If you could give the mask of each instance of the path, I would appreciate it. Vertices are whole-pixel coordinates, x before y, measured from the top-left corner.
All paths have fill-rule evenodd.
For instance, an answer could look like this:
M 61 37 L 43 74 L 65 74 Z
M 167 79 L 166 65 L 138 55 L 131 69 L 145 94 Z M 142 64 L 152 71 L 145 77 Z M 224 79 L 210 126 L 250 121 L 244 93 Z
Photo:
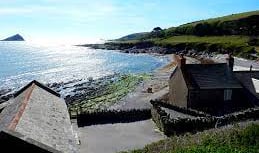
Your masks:
M 114 153 L 116 152 L 130 150 L 143 148 L 146 145 L 163 139 L 166 137 L 162 133 L 157 131 L 155 125 L 152 120 L 146 120 L 142 121 L 127 123 L 122 123 L 110 124 L 96 125 L 81 127 L 77 129 L 77 133 L 79 138 L 81 142 L 81 145 L 79 145 L 80 151 L 82 153 Z

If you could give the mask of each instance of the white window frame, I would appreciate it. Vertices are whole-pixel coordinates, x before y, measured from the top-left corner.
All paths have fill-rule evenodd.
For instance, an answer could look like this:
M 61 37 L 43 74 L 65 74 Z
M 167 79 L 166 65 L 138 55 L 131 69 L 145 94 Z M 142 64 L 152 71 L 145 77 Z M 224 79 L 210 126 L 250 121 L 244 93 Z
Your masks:
M 224 92 L 224 101 L 227 101 L 232 100 L 232 90 L 230 89 L 225 89 Z

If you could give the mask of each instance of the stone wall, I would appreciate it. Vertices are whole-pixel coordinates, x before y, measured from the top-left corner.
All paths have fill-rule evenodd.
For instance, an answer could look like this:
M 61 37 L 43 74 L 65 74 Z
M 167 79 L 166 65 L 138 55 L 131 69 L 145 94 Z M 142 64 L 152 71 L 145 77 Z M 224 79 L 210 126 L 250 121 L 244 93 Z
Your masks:
M 106 110 L 91 112 L 86 112 L 77 116 L 77 122 L 79 127 L 92 125 L 97 124 L 116 123 L 120 123 L 138 121 L 148 119 L 152 118 L 151 117 L 151 110 L 149 109 L 133 109 L 131 110 Z
M 255 120 L 259 119 L 259 107 L 254 108 L 250 108 L 242 111 L 218 117 L 212 116 L 201 117 L 191 118 L 170 118 L 170 115 L 166 113 L 162 108 L 161 110 L 161 106 L 159 102 L 152 102 L 153 108 L 152 106 L 151 112 L 152 118 L 160 130 L 164 132 L 164 134 L 169 136 L 171 135 L 180 134 L 188 132 L 194 132 L 201 131 L 207 129 L 218 127 L 237 122 L 249 120 Z

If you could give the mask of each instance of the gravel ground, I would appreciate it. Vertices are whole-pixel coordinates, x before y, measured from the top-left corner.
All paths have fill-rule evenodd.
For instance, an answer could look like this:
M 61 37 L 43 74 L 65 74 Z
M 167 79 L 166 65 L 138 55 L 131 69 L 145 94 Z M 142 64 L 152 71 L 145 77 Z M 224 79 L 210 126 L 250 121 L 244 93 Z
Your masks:
M 110 107 L 109 109 L 123 110 L 134 109 L 146 109 L 151 108 L 150 100 L 158 98 L 164 95 L 169 92 L 168 83 L 168 79 L 169 79 L 167 74 L 165 74 L 165 75 L 157 77 L 158 76 L 151 78 L 153 79 L 144 82 L 140 85 L 132 92 L 128 94 L 124 97 L 118 102 Z M 146 90 L 148 87 L 152 87 L 154 91 L 153 93 L 147 93 Z
M 250 65 L 254 66 L 253 67 L 253 70 L 259 70 L 259 61 L 251 60 L 244 59 L 242 58 L 234 57 L 234 71 L 245 71 L 243 70 L 247 71 L 250 70 Z M 213 60 L 216 62 L 221 63 L 225 63 L 226 61 L 226 59 L 228 55 L 224 54 L 217 54 L 212 57 L 212 61 Z
M 127 123 L 123 123 L 109 124 L 97 125 L 87 126 L 80 128 L 76 129 L 81 145 L 79 145 L 79 149 L 81 153 L 112 153 L 116 152 L 142 148 L 146 145 L 166 138 L 162 133 L 157 131 L 155 125 L 152 120 L 146 120 L 142 121 Z

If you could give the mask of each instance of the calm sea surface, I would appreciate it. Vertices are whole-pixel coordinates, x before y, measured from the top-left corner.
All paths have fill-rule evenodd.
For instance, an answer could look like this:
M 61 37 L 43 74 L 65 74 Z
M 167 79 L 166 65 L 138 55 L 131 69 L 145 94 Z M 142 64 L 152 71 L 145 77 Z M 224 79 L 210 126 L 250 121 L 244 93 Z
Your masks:
M 26 42 L 0 42 L 0 89 L 13 88 L 18 88 L 35 79 L 44 83 L 65 82 L 78 79 L 86 79 L 90 77 L 98 78 L 117 73 L 140 73 L 151 72 L 155 69 L 165 64 L 168 60 L 164 57 L 155 57 L 150 55 L 136 54 L 125 54 L 114 51 L 102 50 L 96 50 L 83 47 L 69 46 L 62 45 L 58 46 L 49 46 L 33 45 Z

